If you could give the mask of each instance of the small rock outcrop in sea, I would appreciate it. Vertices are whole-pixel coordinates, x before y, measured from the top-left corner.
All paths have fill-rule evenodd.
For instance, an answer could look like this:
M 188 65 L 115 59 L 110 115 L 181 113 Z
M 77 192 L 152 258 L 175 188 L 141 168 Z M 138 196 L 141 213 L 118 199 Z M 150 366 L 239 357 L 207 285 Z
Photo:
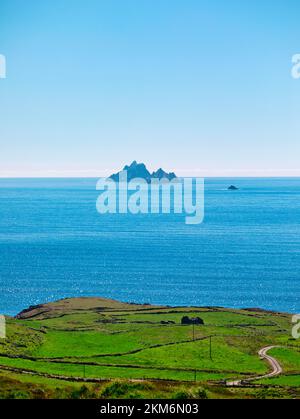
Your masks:
M 170 181 L 177 178 L 176 174 L 172 172 L 168 173 L 161 168 L 155 172 L 151 174 L 145 165 L 146 164 L 134 162 L 130 165 L 126 165 L 123 169 L 123 171 L 127 171 L 127 178 L 130 182 L 132 179 L 139 178 L 146 180 L 149 184 L 151 181 L 151 179 L 160 179 L 158 180 L 166 179 Z M 119 180 L 119 176 L 120 172 L 112 175 L 108 178 L 118 182 Z
M 187 317 L 189 316 L 184 316 L 183 318 L 182 316 L 181 323 L 183 325 L 189 325 L 193 324 L 200 325 L 204 325 L 204 321 L 199 317 L 193 318 Z
M 228 187 L 228 190 L 238 190 L 238 187 L 237 187 L 233 185 L 232 185 Z

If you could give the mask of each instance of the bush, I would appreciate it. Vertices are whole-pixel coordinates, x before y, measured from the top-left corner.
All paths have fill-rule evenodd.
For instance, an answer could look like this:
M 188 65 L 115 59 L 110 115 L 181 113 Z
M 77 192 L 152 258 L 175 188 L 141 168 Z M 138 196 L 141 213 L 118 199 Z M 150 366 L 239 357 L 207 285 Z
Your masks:
M 28 392 L 24 391 L 10 391 L 7 397 L 9 399 L 30 399 L 30 396 Z
M 74 390 L 71 394 L 71 399 L 93 399 L 97 398 L 95 393 L 89 390 L 89 389 L 87 386 L 83 385 L 80 389 L 76 390 Z
M 282 394 L 277 389 L 267 388 L 263 388 L 255 393 L 255 397 L 258 399 L 277 399 L 282 398 Z
M 194 391 L 190 391 L 185 389 L 182 389 L 173 394 L 173 399 L 185 400 L 194 399 L 208 399 L 208 396 L 206 390 L 200 387 Z
M 116 381 L 107 385 L 102 391 L 101 396 L 105 398 L 115 398 L 124 397 L 126 394 L 128 398 L 140 398 L 141 396 L 137 391 L 149 390 L 151 387 L 150 385 L 142 383 L 134 383 L 118 381 Z
M 172 398 L 174 399 L 183 400 L 192 399 L 193 397 L 193 395 L 189 392 L 185 390 L 180 390 L 182 391 L 179 391 L 175 393 L 174 394 Z
M 208 399 L 208 396 L 206 390 L 202 388 L 198 388 L 195 393 L 195 398 L 198 399 Z

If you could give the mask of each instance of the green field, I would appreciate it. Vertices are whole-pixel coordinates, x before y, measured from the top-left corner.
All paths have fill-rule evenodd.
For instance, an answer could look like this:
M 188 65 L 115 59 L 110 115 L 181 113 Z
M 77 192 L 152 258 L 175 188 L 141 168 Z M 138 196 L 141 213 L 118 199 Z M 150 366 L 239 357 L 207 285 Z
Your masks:
M 291 316 L 287 314 L 266 312 L 261 310 L 234 310 L 218 308 L 173 307 L 127 304 L 111 300 L 91 298 L 65 300 L 32 308 L 23 312 L 16 318 L 7 318 L 7 338 L 0 340 L 0 397 L 20 398 L 31 397 L 69 397 L 74 398 L 109 397 L 201 397 L 225 398 L 241 397 L 248 398 L 300 397 L 300 341 L 291 337 Z M 277 377 L 257 380 L 250 385 L 236 388 L 226 386 L 226 381 L 262 376 L 270 371 L 270 365 L 258 357 L 259 348 L 277 346 L 268 353 L 277 359 L 283 368 L 283 373 Z M 204 325 L 181 325 L 182 316 L 199 317 L 204 320 Z

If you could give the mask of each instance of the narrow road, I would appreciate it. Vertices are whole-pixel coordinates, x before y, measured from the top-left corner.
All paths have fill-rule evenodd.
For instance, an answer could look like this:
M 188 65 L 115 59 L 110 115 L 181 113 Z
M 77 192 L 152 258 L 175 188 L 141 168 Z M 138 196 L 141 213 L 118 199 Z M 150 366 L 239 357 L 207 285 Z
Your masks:
M 239 380 L 228 382 L 225 384 L 228 386 L 240 386 L 251 381 L 255 381 L 261 379 L 267 378 L 271 378 L 281 374 L 283 371 L 282 367 L 276 359 L 267 354 L 268 351 L 277 347 L 278 346 L 269 346 L 263 348 L 259 350 L 258 354 L 262 360 L 266 360 L 268 362 L 272 369 L 272 371 L 262 376 L 258 376 L 249 378 L 243 380 Z

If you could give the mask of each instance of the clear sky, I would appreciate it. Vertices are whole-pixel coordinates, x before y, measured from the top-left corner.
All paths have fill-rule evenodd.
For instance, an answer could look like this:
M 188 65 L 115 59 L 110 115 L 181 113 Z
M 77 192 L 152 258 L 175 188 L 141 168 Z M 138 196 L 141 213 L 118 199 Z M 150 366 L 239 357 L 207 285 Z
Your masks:
M 134 160 L 143 161 L 152 169 L 160 167 L 175 171 L 180 175 L 219 176 L 300 176 L 299 158 L 300 154 L 300 81 L 291 77 L 292 55 L 300 52 L 300 0 L 11 0 L 0 0 L 0 53 L 7 57 L 7 79 L 0 79 L 0 176 L 101 176 L 113 172 Z

